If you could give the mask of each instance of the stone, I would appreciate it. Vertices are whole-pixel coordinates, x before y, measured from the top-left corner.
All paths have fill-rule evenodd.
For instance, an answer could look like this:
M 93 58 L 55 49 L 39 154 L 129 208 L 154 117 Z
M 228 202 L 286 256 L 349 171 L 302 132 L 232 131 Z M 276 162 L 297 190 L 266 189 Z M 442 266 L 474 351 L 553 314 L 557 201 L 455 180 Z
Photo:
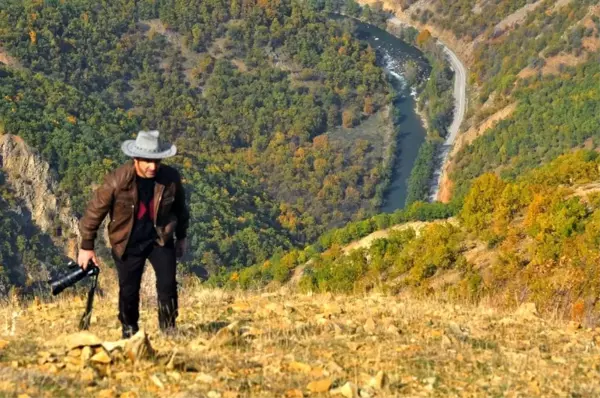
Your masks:
M 94 381 L 96 377 L 96 372 L 92 369 L 87 368 L 87 369 L 82 370 L 80 374 L 79 375 L 82 382 L 90 384 L 90 383 L 94 382 Z
M 77 358 L 81 357 L 81 351 L 83 351 L 79 348 L 72 349 L 74 350 L 69 351 L 68 356 L 72 357 Z M 90 346 L 85 346 L 88 347 Z
M 117 380 L 121 381 L 131 379 L 133 376 L 132 372 L 122 371 L 114 374 L 114 378 Z
M 330 392 L 331 395 L 335 395 L 338 394 L 343 396 L 346 398 L 359 398 L 358 390 L 357 386 L 350 382 L 347 382 L 347 383 L 340 387 L 332 390 Z
M 150 375 L 150 379 L 153 383 L 155 385 L 160 389 L 164 389 L 164 385 L 161 380 L 160 380 L 156 374 L 155 374 L 151 376 Z
M 325 303 L 323 307 L 326 315 L 334 315 L 341 314 L 344 312 L 343 311 L 339 305 L 339 304 L 338 304 L 334 302 L 330 303 Z
M 112 360 L 108 353 L 103 349 L 102 350 L 93 355 L 90 359 L 90 362 L 100 363 L 104 364 L 108 364 L 112 362 Z
M 350 350 L 354 351 L 358 351 L 361 346 L 364 345 L 358 342 L 348 342 L 347 345 Z
M 302 391 L 298 389 L 289 389 L 291 390 L 287 390 L 284 395 L 285 397 L 286 398 L 303 398 L 303 396 L 304 396 Z
M 359 394 L 360 398 L 371 398 L 374 394 L 375 392 L 371 387 L 367 386 L 365 388 L 361 388 L 359 391 Z
M 221 398 L 221 394 L 219 392 L 212 390 L 208 392 L 207 395 L 208 398 Z
M 384 388 L 387 382 L 387 376 L 385 372 L 384 371 L 380 371 L 370 380 L 369 385 L 374 388 L 378 390 L 380 390 Z
M 198 382 L 206 384 L 211 384 L 214 382 L 214 378 L 210 375 L 200 372 L 202 373 L 198 373 L 195 379 L 196 382 Z
M 112 353 L 114 351 L 119 349 L 123 351 L 125 350 L 125 347 L 127 343 L 128 339 L 124 339 L 120 340 L 111 342 L 104 342 L 103 341 L 102 346 L 108 353 Z
M 386 330 L 387 333 L 393 335 L 399 335 L 401 334 L 399 329 L 394 325 L 389 325 Z
M 93 334 L 88 331 L 82 331 L 77 333 L 72 334 L 67 337 L 67 348 L 69 351 L 78 348 L 86 346 L 98 346 L 102 344 L 102 342 L 97 336 Z
M 210 341 L 210 346 L 214 348 L 232 344 L 238 340 L 239 336 L 239 329 L 233 324 L 226 327 L 220 329 Z
M 376 329 L 376 325 L 373 319 L 374 318 L 369 318 L 365 323 L 363 326 L 365 332 L 372 334 L 375 333 Z
M 147 358 L 154 355 L 155 353 L 150 343 L 147 335 L 143 329 L 140 329 L 136 334 L 129 339 L 127 341 L 124 348 L 126 356 L 133 361 Z
M 326 378 L 311 382 L 307 385 L 307 389 L 311 392 L 314 393 L 318 393 L 327 392 L 330 388 L 332 384 L 332 380 L 329 378 Z
M 92 351 L 91 347 L 87 346 L 81 350 L 81 353 L 80 358 L 83 363 L 85 363 L 91 359 L 93 355 L 93 351 Z
M 312 367 L 309 365 L 305 363 L 295 361 L 288 363 L 288 369 L 292 371 L 295 371 L 304 373 L 308 373 L 311 371 Z
M 96 396 L 99 398 L 116 398 L 116 393 L 114 390 L 110 389 L 103 389 L 98 392 Z
M 330 373 L 334 374 L 335 373 L 343 373 L 344 369 L 336 362 L 334 361 L 330 361 L 327 365 L 327 369 Z
M 441 340 L 441 344 L 443 348 L 448 348 L 452 346 L 452 342 L 450 338 L 447 335 L 443 334 Z

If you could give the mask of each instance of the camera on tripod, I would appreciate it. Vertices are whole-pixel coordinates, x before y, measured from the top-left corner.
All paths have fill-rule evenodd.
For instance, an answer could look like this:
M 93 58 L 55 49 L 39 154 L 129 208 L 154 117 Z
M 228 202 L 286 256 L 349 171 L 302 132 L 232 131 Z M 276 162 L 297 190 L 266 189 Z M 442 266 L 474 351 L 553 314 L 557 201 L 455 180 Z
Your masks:
M 89 260 L 87 267 L 85 270 L 79 266 L 76 262 L 71 260 L 67 265 L 70 272 L 49 281 L 53 295 L 58 295 L 65 289 L 75 284 L 88 276 L 98 275 L 100 270 L 94 263 L 92 260 Z

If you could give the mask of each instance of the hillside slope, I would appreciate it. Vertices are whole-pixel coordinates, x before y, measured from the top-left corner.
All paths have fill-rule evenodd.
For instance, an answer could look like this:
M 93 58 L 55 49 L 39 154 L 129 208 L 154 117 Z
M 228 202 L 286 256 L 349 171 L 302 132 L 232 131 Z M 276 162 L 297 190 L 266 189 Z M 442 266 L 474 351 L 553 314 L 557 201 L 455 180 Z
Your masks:
M 179 335 L 168 339 L 156 333 L 155 309 L 150 297 L 144 294 L 142 317 L 154 355 L 145 359 L 132 359 L 133 348 L 116 349 L 100 342 L 115 341 L 119 336 L 116 318 L 116 296 L 105 274 L 100 283 L 105 289 L 105 297 L 98 299 L 90 332 L 98 337 L 90 349 L 73 334 L 84 302 L 71 299 L 67 291 L 59 300 L 27 304 L 10 303 L 0 309 L 5 324 L 0 333 L 0 392 L 3 396 L 88 397 L 167 397 L 203 396 L 228 398 L 277 396 L 288 397 L 478 396 L 516 395 L 521 396 L 593 396 L 600 393 L 600 377 L 595 366 L 600 361 L 599 334 L 596 330 L 539 318 L 533 305 L 524 305 L 514 313 L 500 312 L 481 306 L 456 305 L 428 300 L 405 299 L 379 294 L 355 296 L 307 295 L 292 294 L 286 289 L 271 293 L 227 293 L 184 284 Z
M 593 0 L 558 1 L 554 0 L 526 1 L 503 0 L 492 2 L 477 0 L 452 1 L 440 0 L 386 0 L 382 2 L 363 0 L 359 2 L 391 10 L 397 20 L 422 30 L 427 30 L 435 37 L 441 38 L 461 59 L 469 68 L 469 110 L 462 131 L 479 131 L 466 139 L 459 138 L 443 171 L 438 198 L 446 202 L 453 196 L 462 198 L 474 178 L 488 171 L 500 172 L 513 177 L 579 147 L 598 147 L 597 134 L 600 113 L 596 107 L 598 95 L 597 69 L 600 46 L 600 6 Z M 554 114 L 554 120 L 545 123 L 534 116 L 542 114 Z M 567 126 L 574 113 L 583 119 Z M 575 99 L 585 95 L 590 101 L 584 105 Z M 516 107 L 516 111 L 506 112 L 511 107 Z M 551 100 L 544 92 L 552 92 Z

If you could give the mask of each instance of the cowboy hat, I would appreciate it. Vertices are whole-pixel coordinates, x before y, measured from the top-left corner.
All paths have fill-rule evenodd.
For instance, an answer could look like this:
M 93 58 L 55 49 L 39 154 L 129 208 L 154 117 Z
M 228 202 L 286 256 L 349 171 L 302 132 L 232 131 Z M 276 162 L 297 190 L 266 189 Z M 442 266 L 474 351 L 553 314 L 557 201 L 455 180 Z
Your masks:
M 160 159 L 173 156 L 176 154 L 176 146 L 172 144 L 164 143 L 159 140 L 159 131 L 155 130 L 150 131 L 139 131 L 135 140 L 127 140 L 122 143 L 121 148 L 124 153 L 128 156 L 150 159 Z

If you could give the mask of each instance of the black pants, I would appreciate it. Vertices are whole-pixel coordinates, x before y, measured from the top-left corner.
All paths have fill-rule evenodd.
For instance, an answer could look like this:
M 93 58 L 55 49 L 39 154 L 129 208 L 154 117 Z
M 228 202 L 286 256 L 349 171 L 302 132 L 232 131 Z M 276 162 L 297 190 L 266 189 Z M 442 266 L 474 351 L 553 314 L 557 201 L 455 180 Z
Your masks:
M 176 259 L 174 241 L 170 240 L 163 248 L 155 243 L 148 245 L 142 252 L 125 252 L 122 259 L 118 258 L 113 251 L 112 255 L 117 267 L 119 282 L 119 313 L 118 317 L 124 327 L 130 327 L 135 333 L 138 329 L 140 292 L 141 280 L 147 258 L 153 266 L 156 276 L 156 286 L 158 298 L 158 310 L 159 326 L 162 331 L 175 327 L 175 323 L 178 313 L 176 270 Z

